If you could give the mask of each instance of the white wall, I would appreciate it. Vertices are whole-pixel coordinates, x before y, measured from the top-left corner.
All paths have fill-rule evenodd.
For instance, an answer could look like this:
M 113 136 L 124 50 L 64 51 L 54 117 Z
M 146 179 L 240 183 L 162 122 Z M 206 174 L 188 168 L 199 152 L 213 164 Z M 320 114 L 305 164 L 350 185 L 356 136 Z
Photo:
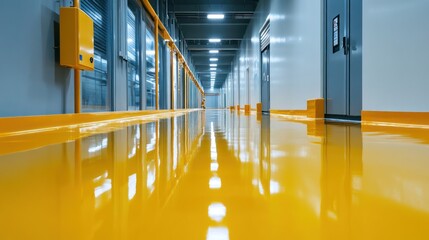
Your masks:
M 429 111 L 429 32 L 428 28 L 429 22 L 429 0 L 363 0 L 363 109 L 377 111 Z
M 240 105 L 248 104 L 246 91 L 247 91 L 246 71 L 248 67 L 251 80 L 250 95 L 250 104 L 254 108 L 257 102 L 261 102 L 260 83 L 260 64 L 259 31 L 269 15 L 271 27 L 271 109 L 285 110 L 306 109 L 306 103 L 308 99 L 322 97 L 323 75 L 323 39 L 322 29 L 323 23 L 322 19 L 323 7 L 322 0 L 262 0 L 259 4 L 254 17 L 246 33 L 240 49 L 240 54 L 237 59 L 240 66 L 235 65 L 233 69 L 241 74 L 233 74 L 232 82 L 239 77 L 240 85 Z M 236 99 L 235 105 L 239 104 Z M 237 96 L 237 90 L 234 95 Z
M 323 23 L 323 0 L 261 0 L 255 13 L 254 18 L 248 28 L 240 48 L 239 55 L 233 63 L 233 72 L 228 79 L 225 88 L 229 96 L 233 93 L 233 97 L 228 96 L 228 106 L 248 104 L 247 95 L 246 69 L 249 68 L 251 80 L 250 87 L 250 104 L 254 108 L 256 104 L 261 101 L 260 86 L 260 64 L 259 31 L 265 21 L 269 16 L 271 20 L 271 109 L 287 110 L 306 109 L 306 103 L 308 99 L 323 97 L 323 52 L 324 48 Z M 407 1 L 399 0 L 363 0 L 363 110 L 384 111 L 408 111 L 425 112 L 429 111 L 429 32 L 425 28 L 429 23 L 429 0 L 411 0 Z M 242 94 L 238 94 L 238 86 Z
M 219 96 L 206 96 L 206 108 L 209 109 L 218 109 L 219 107 Z

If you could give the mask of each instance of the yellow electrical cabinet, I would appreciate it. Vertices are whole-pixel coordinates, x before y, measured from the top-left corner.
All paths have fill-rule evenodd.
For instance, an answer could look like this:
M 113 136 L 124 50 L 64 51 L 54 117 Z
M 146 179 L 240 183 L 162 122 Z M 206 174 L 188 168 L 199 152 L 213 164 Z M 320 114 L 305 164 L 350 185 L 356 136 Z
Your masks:
M 60 65 L 81 70 L 94 70 L 94 25 L 92 19 L 81 10 L 79 8 L 71 7 L 65 7 L 60 9 Z

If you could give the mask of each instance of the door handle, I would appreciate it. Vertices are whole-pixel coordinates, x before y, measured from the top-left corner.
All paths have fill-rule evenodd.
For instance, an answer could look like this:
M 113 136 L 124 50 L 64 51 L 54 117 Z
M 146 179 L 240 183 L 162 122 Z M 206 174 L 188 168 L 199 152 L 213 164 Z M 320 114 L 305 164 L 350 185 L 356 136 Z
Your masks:
M 269 82 L 270 80 L 270 76 L 268 74 L 266 77 L 266 81 Z
M 343 37 L 343 43 L 344 55 L 348 55 L 349 53 L 350 43 L 350 39 L 347 37 Z

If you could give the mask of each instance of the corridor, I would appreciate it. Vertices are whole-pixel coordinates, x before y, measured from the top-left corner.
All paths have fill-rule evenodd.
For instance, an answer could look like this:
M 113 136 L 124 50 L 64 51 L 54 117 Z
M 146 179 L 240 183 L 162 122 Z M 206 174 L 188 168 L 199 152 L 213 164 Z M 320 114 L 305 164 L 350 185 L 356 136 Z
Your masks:
M 27 136 L 16 136 L 12 138 L 1 138 L 0 165 L 0 239 L 196 239 L 219 240 L 270 239 L 429 239 L 429 160 L 429 129 L 389 127 L 333 123 L 275 115 L 244 114 L 227 110 L 208 110 L 176 113 L 171 116 L 150 119 L 144 122 L 121 125 L 117 121 L 101 126 L 88 126 L 75 130 L 58 130 L 47 133 L 48 138 L 35 135 L 30 142 Z M 60 139 L 61 143 L 43 142 L 48 139 Z M 34 146 L 34 139 L 40 140 L 40 145 Z

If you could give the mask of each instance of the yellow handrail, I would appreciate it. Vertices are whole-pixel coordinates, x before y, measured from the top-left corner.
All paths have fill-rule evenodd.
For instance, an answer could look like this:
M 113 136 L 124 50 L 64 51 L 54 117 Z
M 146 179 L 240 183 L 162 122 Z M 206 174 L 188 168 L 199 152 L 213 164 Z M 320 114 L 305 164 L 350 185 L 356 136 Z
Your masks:
M 185 70 L 189 76 L 196 86 L 200 93 L 204 96 L 204 91 L 202 87 L 197 80 L 195 76 L 192 72 L 184 57 L 174 42 L 168 31 L 165 27 L 148 0 L 141 0 L 145 8 L 151 16 L 156 25 L 157 22 L 158 24 L 158 28 L 159 32 L 163 39 L 169 42 L 168 46 L 174 51 L 177 53 L 177 56 L 179 60 L 183 65 Z M 155 70 L 158 71 L 157 67 Z

